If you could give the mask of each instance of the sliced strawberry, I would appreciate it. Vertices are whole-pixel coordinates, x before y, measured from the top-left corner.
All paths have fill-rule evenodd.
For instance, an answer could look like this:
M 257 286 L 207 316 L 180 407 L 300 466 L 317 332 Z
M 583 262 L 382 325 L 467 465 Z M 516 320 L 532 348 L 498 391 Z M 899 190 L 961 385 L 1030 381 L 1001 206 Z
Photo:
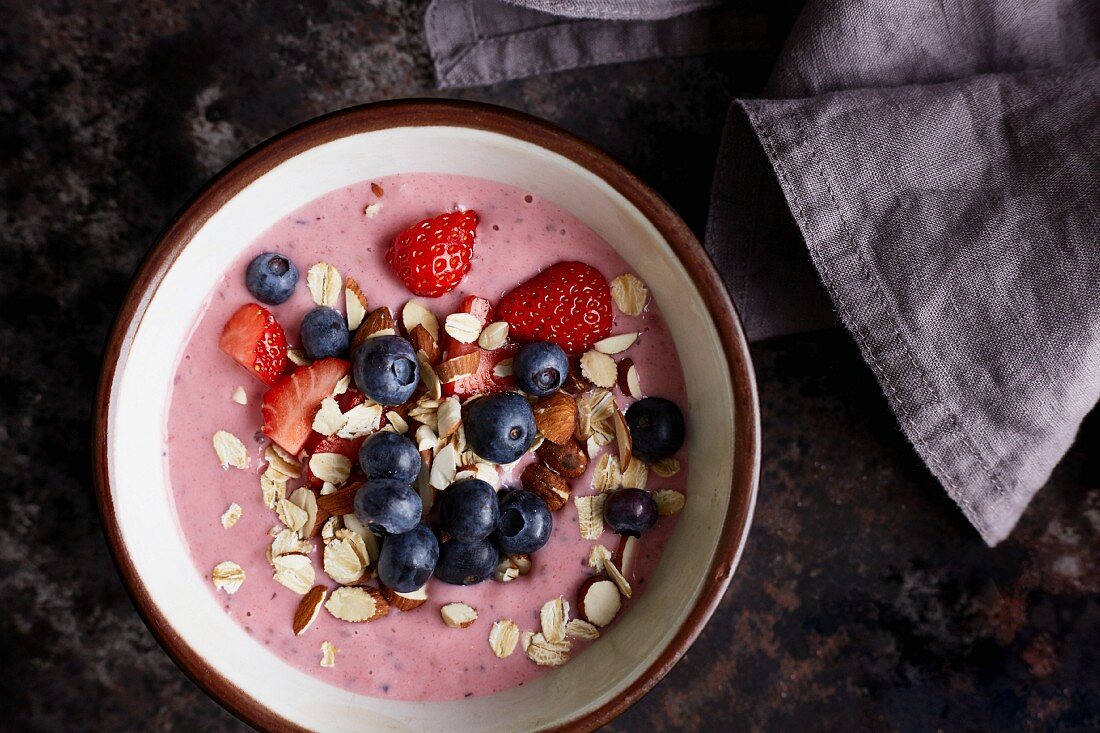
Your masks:
M 287 343 L 283 329 L 270 312 L 258 304 L 250 303 L 239 308 L 225 325 L 219 341 L 219 348 L 267 384 L 273 385 L 284 372 L 287 364 Z
M 291 454 L 299 454 L 312 431 L 312 422 L 322 400 L 331 394 L 337 382 L 349 373 L 350 365 L 346 360 L 330 357 L 315 362 L 281 378 L 264 396 L 261 409 L 264 421 L 262 432 Z
M 459 307 L 458 312 L 464 312 L 475 316 L 483 327 L 492 322 L 493 310 L 491 303 L 483 297 L 471 295 L 464 298 Z M 478 347 L 476 342 L 467 344 L 446 336 L 443 346 L 447 358 L 452 358 L 477 351 Z
M 475 211 L 452 211 L 418 222 L 397 236 L 385 256 L 387 262 L 411 292 L 419 296 L 435 297 L 453 290 L 470 269 L 478 219 Z
M 359 450 L 367 436 L 363 436 L 352 439 L 343 438 L 335 436 L 323 437 L 315 446 L 310 455 L 325 453 L 335 453 L 345 456 L 352 462 L 353 468 L 357 466 Z M 303 471 L 303 476 L 310 488 L 321 488 L 325 482 L 313 475 L 307 462 Z
M 490 351 L 479 349 L 479 364 L 475 373 L 441 385 L 444 396 L 457 396 L 463 399 L 476 395 L 482 395 L 515 389 L 515 379 L 511 374 L 501 377 L 494 375 L 494 368 L 502 361 L 513 357 L 519 345 L 509 340 L 500 348 Z
M 349 387 L 346 391 L 334 397 L 341 411 L 345 413 L 355 407 L 366 402 L 366 396 L 355 387 Z M 341 452 L 338 450 L 327 450 L 322 445 L 331 439 L 311 429 L 310 434 L 303 445 L 303 450 L 310 455 L 316 452 Z M 387 423 L 383 414 L 381 427 Z
M 596 342 L 609 334 L 613 324 L 612 304 L 609 283 L 596 268 L 581 262 L 559 262 L 521 284 L 505 295 L 498 305 L 499 318 L 509 323 L 511 336 L 526 341 L 540 340 L 554 343 L 570 354 L 577 354 L 587 350 Z

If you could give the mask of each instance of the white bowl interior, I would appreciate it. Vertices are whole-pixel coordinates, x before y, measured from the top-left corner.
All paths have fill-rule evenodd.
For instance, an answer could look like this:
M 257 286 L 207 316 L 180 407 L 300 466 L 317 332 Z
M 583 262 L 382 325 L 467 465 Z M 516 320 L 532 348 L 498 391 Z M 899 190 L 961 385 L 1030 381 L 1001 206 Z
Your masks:
M 352 135 L 315 147 L 284 162 L 248 185 L 204 224 L 178 258 L 151 299 L 124 362 L 119 365 L 109 416 L 108 453 L 112 497 L 124 546 L 158 608 L 184 641 L 236 686 L 280 716 L 306 728 L 328 731 L 387 730 L 511 731 L 555 727 L 601 706 L 639 677 L 666 648 L 708 581 L 708 564 L 716 548 L 730 498 L 734 406 L 731 382 L 717 331 L 687 273 L 657 229 L 632 204 L 597 176 L 558 153 L 504 135 L 465 128 L 437 126 L 396 128 Z M 494 695 L 455 702 L 403 702 L 361 696 L 338 689 L 286 665 L 246 633 L 220 609 L 190 559 L 168 498 L 167 472 L 161 457 L 164 424 L 175 356 L 205 298 L 225 268 L 247 244 L 286 213 L 331 190 L 357 181 L 404 172 L 441 172 L 476 176 L 517 186 L 561 205 L 606 239 L 649 285 L 669 324 L 685 371 L 689 402 L 690 498 L 647 593 L 587 652 L 535 682 Z

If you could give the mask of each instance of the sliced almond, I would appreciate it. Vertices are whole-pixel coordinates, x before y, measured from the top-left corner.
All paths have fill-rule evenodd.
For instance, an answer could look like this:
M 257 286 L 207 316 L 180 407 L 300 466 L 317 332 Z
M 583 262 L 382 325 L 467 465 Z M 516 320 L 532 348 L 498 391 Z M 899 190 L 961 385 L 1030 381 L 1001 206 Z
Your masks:
M 312 364 L 312 360 L 308 356 L 304 350 L 300 348 L 291 348 L 287 350 L 287 359 L 297 366 L 308 366 Z
M 475 477 L 483 481 L 498 490 L 501 483 L 501 476 L 496 466 L 488 463 L 480 462 L 475 465 Z
M 346 393 L 351 384 L 351 380 L 352 378 L 350 374 L 346 374 L 337 381 L 333 388 L 331 396 L 335 397 L 340 395 Z
M 320 663 L 320 667 L 331 668 L 335 666 L 335 655 L 340 650 L 328 641 L 323 641 L 321 645 L 321 653 L 322 655 Z
M 478 344 L 480 348 L 490 351 L 498 349 L 503 346 L 507 339 L 509 332 L 509 324 L 504 321 L 497 321 L 487 325 L 482 331 L 478 339 Z
M 228 431 L 219 430 L 213 434 L 212 442 L 222 469 L 227 470 L 230 466 L 240 469 L 247 469 L 249 465 L 248 451 L 241 440 Z
M 356 533 L 360 537 L 363 543 L 362 548 L 366 550 L 365 564 L 369 567 L 377 563 L 380 552 L 380 544 L 378 536 L 365 525 L 353 514 L 343 514 L 342 519 L 347 531 Z M 342 534 L 337 538 L 343 538 Z M 352 547 L 358 547 L 356 544 Z
M 680 461 L 673 457 L 667 457 L 651 463 L 650 467 L 655 474 L 663 478 L 669 478 L 675 475 L 680 471 L 681 467 Z
M 508 619 L 501 619 L 494 622 L 489 633 L 489 643 L 494 655 L 501 659 L 506 658 L 512 654 L 519 640 L 519 630 L 516 624 Z
M 547 602 L 540 608 L 540 621 L 543 635 L 549 642 L 560 642 L 566 639 L 566 625 L 569 619 L 569 604 L 560 595 L 558 598 Z
M 599 492 L 607 492 L 618 488 L 622 483 L 622 475 L 617 457 L 610 453 L 605 453 L 597 460 L 592 479 L 593 488 Z
M 332 515 L 346 515 L 354 513 L 354 498 L 361 484 L 353 484 L 338 490 L 334 493 L 318 497 L 317 502 L 319 514 L 322 515 L 321 521 Z
M 436 343 L 439 339 L 439 322 L 435 315 L 421 303 L 415 300 L 409 300 L 402 309 L 402 323 L 406 333 L 411 335 L 417 326 L 422 326 Z
M 613 301 L 620 311 L 626 315 L 637 316 L 643 312 L 649 296 L 647 287 L 644 282 L 633 274 L 627 273 L 613 279 L 611 283 L 611 293 Z
M 536 633 L 531 637 L 526 649 L 527 657 L 540 666 L 558 667 L 568 661 L 570 646 L 568 640 L 553 642 L 549 640 L 541 633 Z
M 327 544 L 335 539 L 335 533 L 337 529 L 343 528 L 343 522 L 341 516 L 329 516 L 322 524 L 320 532 L 321 541 Z
M 235 525 L 237 521 L 241 518 L 243 511 L 241 505 L 232 502 L 221 516 L 220 520 L 223 528 L 228 529 Z
M 577 607 L 580 618 L 598 627 L 604 627 L 611 623 L 620 611 L 622 604 L 621 594 L 615 583 L 601 576 L 592 576 L 584 581 L 578 593 Z
M 644 396 L 641 386 L 637 368 L 631 358 L 627 357 L 619 361 L 618 366 L 618 378 L 617 380 L 620 391 L 626 396 L 637 399 Z
M 427 391 L 427 396 L 434 400 L 439 400 L 442 396 L 442 383 L 438 372 L 428 361 L 425 355 L 418 353 L 419 374 L 420 380 Z M 440 370 L 447 363 L 440 364 Z
M 440 609 L 440 613 L 444 622 L 448 627 L 455 628 L 465 628 L 470 626 L 477 620 L 478 616 L 477 610 L 467 604 L 459 602 L 445 604 Z
M 437 370 L 439 380 L 443 383 L 450 383 L 461 377 L 471 375 L 477 371 L 480 361 L 479 352 L 476 351 L 448 359 L 440 363 Z
M 356 331 L 352 346 L 353 351 L 366 339 L 379 336 L 391 336 L 396 334 L 395 325 L 391 311 L 386 307 L 380 307 L 368 313 L 360 327 Z
M 455 480 L 457 471 L 457 454 L 452 444 L 447 444 L 437 453 L 432 462 L 429 477 L 429 483 L 432 488 L 442 491 L 449 487 Z
M 455 435 L 462 422 L 461 407 L 461 403 L 457 397 L 449 397 L 441 402 L 437 411 L 437 425 L 438 437 L 441 439 L 447 439 Z
M 422 502 L 422 516 L 426 518 L 434 505 L 435 496 L 438 491 L 431 485 L 430 478 L 430 467 L 432 459 L 432 450 L 421 450 L 420 453 L 422 462 L 421 469 L 416 482 L 416 488 Z
M 409 425 L 404 416 L 399 412 L 395 410 L 389 410 L 385 414 L 388 424 L 388 428 L 399 434 L 403 435 L 407 433 L 409 429 Z
M 307 630 L 317 617 L 327 594 L 327 588 L 322 585 L 316 585 L 303 596 L 294 614 L 292 621 L 292 628 L 295 635 L 300 636 Z
M 604 354 L 612 355 L 620 353 L 633 346 L 639 337 L 639 333 L 626 333 L 609 336 L 594 343 L 592 348 Z
M 312 563 L 307 556 L 299 554 L 287 554 L 272 558 L 272 564 L 275 568 L 273 579 L 294 592 L 303 595 L 310 591 L 314 583 L 315 575 Z
M 246 578 L 244 569 L 237 563 L 230 561 L 224 561 L 215 566 L 211 573 L 211 579 L 213 584 L 216 589 L 221 590 L 231 595 L 238 591 L 243 584 Z
M 571 440 L 576 430 L 578 414 L 578 407 L 574 398 L 562 392 L 557 392 L 539 400 L 534 404 L 533 409 L 536 426 L 541 434 L 548 440 L 559 445 Z
M 318 528 L 318 515 L 317 498 L 313 491 L 306 487 L 300 487 L 289 496 L 287 500 L 300 508 L 305 514 L 305 518 L 298 530 L 300 535 L 303 539 L 312 536 Z
M 348 277 L 345 282 L 345 310 L 349 331 L 355 331 L 362 323 L 369 308 L 368 300 L 361 288 L 354 278 Z
M 598 573 L 603 573 L 605 564 L 612 561 L 613 555 L 611 551 L 605 546 L 601 544 L 594 544 L 590 551 L 588 559 L 588 565 Z
M 352 623 L 371 622 L 389 613 L 389 604 L 378 589 L 367 586 L 357 587 L 342 587 L 333 591 L 325 605 L 326 610 L 335 618 Z
M 644 489 L 647 483 L 649 470 L 647 465 L 640 460 L 632 460 L 626 470 L 622 472 L 621 484 L 625 488 L 631 488 Z
M 679 513 L 685 505 L 685 496 L 682 492 L 666 489 L 654 491 L 652 495 L 657 505 L 659 516 L 670 516 Z
M 323 554 L 323 564 L 325 572 L 333 581 L 341 585 L 350 585 L 359 581 L 365 573 L 368 559 L 366 548 L 361 537 L 353 532 L 345 532 L 340 539 L 335 539 L 326 545 Z
M 570 620 L 566 626 L 566 635 L 569 637 L 590 640 L 598 639 L 600 635 L 599 629 L 593 624 L 580 618 Z
M 426 586 L 407 593 L 403 593 L 395 591 L 382 585 L 381 592 L 391 606 L 396 607 L 399 611 L 406 612 L 411 611 L 421 606 L 427 601 L 428 597 Z
M 248 401 L 248 397 L 246 392 L 243 387 L 237 386 L 231 396 L 231 400 L 236 403 L 242 405 L 247 405 Z
M 617 378 L 617 367 L 614 360 L 609 356 L 597 351 L 588 351 L 580 357 L 580 366 L 582 375 L 596 386 L 607 389 L 615 385 Z
M 417 324 L 409 334 L 409 339 L 418 356 L 422 356 L 429 364 L 433 365 L 438 364 L 441 354 L 441 350 L 437 339 L 432 336 L 422 324 Z
M 612 417 L 620 467 L 624 474 L 630 467 L 632 456 L 632 440 L 627 423 L 621 412 L 616 409 L 613 413 Z
M 607 576 L 616 586 L 620 594 L 628 598 L 632 597 L 632 590 L 629 582 L 613 560 L 604 564 L 604 571 Z
M 351 469 L 351 462 L 349 458 L 341 454 L 335 453 L 315 453 L 310 457 L 309 464 L 310 472 L 318 479 L 338 485 L 343 483 L 349 478 Z
M 333 396 L 323 399 L 314 417 L 311 428 L 316 432 L 326 437 L 330 437 L 343 428 L 347 420 Z
M 501 379 L 513 375 L 513 358 L 508 358 L 500 361 L 494 366 L 492 372 L 494 377 Z
M 377 431 L 381 423 L 383 409 L 381 405 L 371 402 L 356 405 L 343 415 L 345 423 L 337 432 L 338 437 L 352 440 Z
M 633 577 L 634 566 L 640 544 L 639 539 L 631 536 L 624 535 L 620 537 L 619 542 L 611 559 L 611 563 L 615 565 L 625 578 L 629 579 Z
M 566 480 L 543 465 L 538 463 L 530 463 L 523 471 L 520 478 L 523 488 L 541 498 L 552 512 L 560 509 L 568 502 L 570 495 L 570 487 Z
M 607 497 L 606 492 L 591 496 L 578 496 L 574 498 L 578 513 L 578 524 L 582 539 L 596 540 L 602 535 L 604 528 L 603 514 L 604 504 Z
M 449 336 L 459 342 L 466 344 L 471 344 L 477 342 L 480 336 L 482 329 L 481 321 L 474 315 L 464 312 L 458 312 L 448 315 L 445 322 L 444 329 Z
M 311 266 L 307 273 L 307 285 L 312 298 L 316 305 L 334 307 L 338 301 L 343 285 L 341 277 L 336 268 L 330 264 L 322 261 Z

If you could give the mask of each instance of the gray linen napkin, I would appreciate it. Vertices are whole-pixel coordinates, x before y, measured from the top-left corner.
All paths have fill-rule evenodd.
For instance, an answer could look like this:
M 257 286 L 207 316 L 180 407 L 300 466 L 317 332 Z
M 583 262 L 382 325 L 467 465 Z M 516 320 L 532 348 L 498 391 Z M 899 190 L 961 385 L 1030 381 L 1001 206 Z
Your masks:
M 1065 0 L 1026 4 L 1004 0 L 818 0 L 808 4 L 785 48 L 765 95 L 788 98 L 734 102 L 717 168 L 706 243 L 741 309 L 750 337 L 759 338 L 841 322 L 851 331 L 918 454 L 990 545 L 1004 538 L 1074 438 L 1080 422 L 1100 398 L 1100 69 L 1100 4 Z M 595 64 L 620 52 L 589 26 L 572 28 L 570 44 L 599 44 L 555 58 Z M 545 40 L 532 46 L 511 45 L 507 63 L 494 73 L 520 75 L 545 64 Z M 684 25 L 700 17 L 694 13 L 673 18 Z M 622 22 L 583 21 L 603 27 Z

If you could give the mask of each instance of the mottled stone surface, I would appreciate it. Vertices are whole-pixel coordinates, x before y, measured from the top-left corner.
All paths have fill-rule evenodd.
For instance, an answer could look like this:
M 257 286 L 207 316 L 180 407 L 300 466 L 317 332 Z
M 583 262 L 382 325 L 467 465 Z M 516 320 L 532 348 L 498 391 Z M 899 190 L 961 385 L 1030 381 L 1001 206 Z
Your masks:
M 159 649 L 131 607 L 109 561 L 93 502 L 89 464 L 89 415 L 102 344 L 129 277 L 161 227 L 207 177 L 268 135 L 330 109 L 383 98 L 435 94 L 420 23 L 424 2 L 20 3 L 7 0 L 0 9 L 0 182 L 3 192 L 0 282 L 0 441 L 6 457 L 5 488 L 0 494 L 0 645 L 5 655 L 0 676 L 0 729 L 26 731 L 230 731 L 244 728 L 186 679 Z M 1100 420 L 1093 415 L 1076 446 L 1005 545 L 988 551 L 912 454 L 849 339 L 837 332 L 789 338 L 755 347 L 763 409 L 765 465 L 755 526 L 730 592 L 695 646 L 662 684 L 612 726 L 611 730 L 1094 730 L 1100 727 Z M 557 122 L 611 151 L 664 194 L 701 233 L 713 160 L 728 99 L 760 89 L 774 50 L 587 70 L 471 90 L 461 95 L 523 109 Z M 769 14 L 777 46 L 797 10 L 797 0 L 760 4 Z

